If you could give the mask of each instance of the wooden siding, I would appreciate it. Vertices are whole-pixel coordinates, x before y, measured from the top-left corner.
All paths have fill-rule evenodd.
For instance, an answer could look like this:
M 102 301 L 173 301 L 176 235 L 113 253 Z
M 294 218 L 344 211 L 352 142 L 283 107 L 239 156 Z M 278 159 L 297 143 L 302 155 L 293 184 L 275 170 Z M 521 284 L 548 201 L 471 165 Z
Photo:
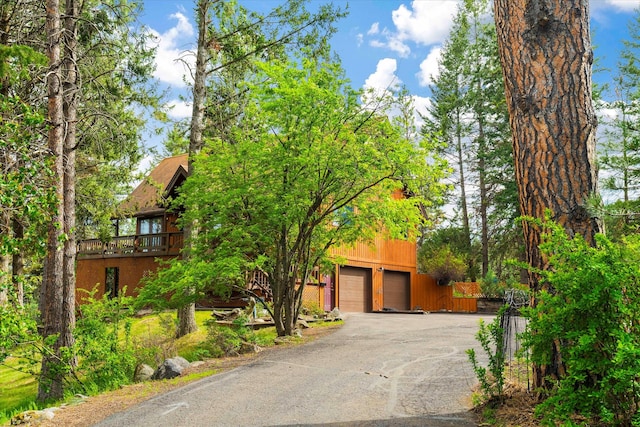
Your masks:
M 371 244 L 360 242 L 351 247 L 344 246 L 338 247 L 332 250 L 332 255 L 343 257 L 352 262 L 376 263 L 382 265 L 391 265 L 401 267 L 416 267 L 417 263 L 417 255 L 415 242 L 395 239 L 386 240 L 379 234 Z
M 156 271 L 159 265 L 155 257 L 122 257 L 120 258 L 103 258 L 85 259 L 79 258 L 77 262 L 76 275 L 76 299 L 79 303 L 89 295 L 84 291 L 90 291 L 97 287 L 97 292 L 93 298 L 101 298 L 104 294 L 105 286 L 106 268 L 118 268 L 119 272 L 119 293 L 126 286 L 126 296 L 136 296 L 140 281 L 148 272 Z M 167 260 L 174 257 L 165 256 L 160 259 Z
M 425 311 L 453 311 L 453 294 L 451 286 L 443 286 L 437 285 L 436 281 L 431 276 L 424 274 L 415 274 L 412 278 L 411 294 L 412 308 L 419 307 Z
M 477 313 L 478 310 L 477 305 L 477 298 L 463 298 L 453 297 L 453 312 L 464 313 Z

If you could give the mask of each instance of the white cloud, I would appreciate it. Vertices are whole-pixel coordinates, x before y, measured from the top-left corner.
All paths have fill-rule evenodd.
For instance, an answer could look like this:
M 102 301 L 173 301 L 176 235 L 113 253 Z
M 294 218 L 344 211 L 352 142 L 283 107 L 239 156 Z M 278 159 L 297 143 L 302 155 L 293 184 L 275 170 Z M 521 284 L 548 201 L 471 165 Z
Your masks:
M 399 87 L 401 80 L 396 76 L 397 64 L 396 60 L 391 58 L 384 58 L 379 61 L 376 68 L 376 71 L 367 78 L 364 84 L 365 89 L 372 89 L 377 92 L 380 91 L 385 91 Z
M 458 2 L 449 0 L 435 1 L 416 1 L 411 2 L 412 11 L 403 4 L 397 9 L 392 12 L 392 18 L 397 30 L 397 36 L 402 40 L 409 40 L 420 44 L 427 45 L 441 42 L 447 37 L 457 10 Z
M 374 35 L 379 33 L 379 24 L 380 23 L 376 22 L 372 24 L 370 28 L 367 32 L 367 35 Z
M 438 63 L 441 57 L 442 53 L 442 48 L 439 46 L 437 46 L 432 48 L 426 58 L 421 62 L 420 67 L 420 71 L 415 75 L 418 77 L 419 85 L 423 87 L 430 85 L 433 81 L 439 74 Z
M 151 32 L 155 39 L 156 55 L 155 61 L 156 65 L 156 69 L 154 76 L 162 82 L 179 87 L 186 87 L 184 80 L 185 76 L 190 80 L 190 74 L 186 65 L 177 59 L 185 60 L 189 65 L 193 65 L 194 56 L 187 53 L 186 46 L 193 44 L 194 29 L 188 18 L 183 14 L 178 12 L 169 16 L 177 21 L 176 25 L 165 32 L 161 34 L 151 28 Z
M 428 110 L 431 105 L 431 99 L 427 97 L 422 97 L 415 95 L 412 97 L 414 108 L 414 118 L 417 129 L 421 129 L 421 128 L 424 123 L 424 121 L 421 116 L 429 116 Z
M 604 2 L 606 6 L 611 6 L 615 9 L 625 12 L 631 12 L 640 6 L 640 0 L 607 0 Z M 597 4 L 600 3 L 596 1 L 591 3 Z
M 384 29 L 380 32 L 378 23 L 373 24 L 367 35 L 379 35 L 385 38 L 370 41 L 371 47 L 384 47 L 397 53 L 401 57 L 408 57 L 411 52 L 410 43 L 420 44 L 426 46 L 437 43 L 442 43 L 448 36 L 459 2 L 449 0 L 427 1 L 414 0 L 409 7 L 402 3 L 397 9 L 392 11 L 392 18 L 395 28 L 394 30 Z M 373 33 L 374 25 L 376 31 Z
M 192 104 L 177 100 L 173 100 L 168 102 L 168 106 L 167 115 L 174 119 L 182 119 L 191 117 L 192 111 Z

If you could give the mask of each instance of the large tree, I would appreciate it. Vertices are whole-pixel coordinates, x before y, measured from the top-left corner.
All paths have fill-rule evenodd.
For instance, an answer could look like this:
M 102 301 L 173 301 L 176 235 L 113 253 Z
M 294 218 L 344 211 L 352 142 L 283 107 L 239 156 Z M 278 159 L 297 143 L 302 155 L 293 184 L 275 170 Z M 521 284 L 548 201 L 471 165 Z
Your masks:
M 588 1 L 578 0 L 532 1 L 528 0 L 495 0 L 494 6 L 500 56 L 504 76 L 506 97 L 513 137 L 513 148 L 521 214 L 542 219 L 548 209 L 552 212 L 552 218 L 564 227 L 570 235 L 582 235 L 587 242 L 593 243 L 595 234 L 602 231 L 601 221 L 587 210 L 588 199 L 598 193 L 595 152 L 596 118 L 592 103 L 591 70 L 593 57 L 590 41 Z M 529 222 L 523 224 L 527 260 L 532 267 L 544 270 L 548 266 L 540 251 L 541 233 L 539 228 Z M 558 340 L 554 346 L 552 359 L 548 364 L 534 367 L 534 386 L 550 386 L 549 378 L 563 376 L 564 370 L 561 354 L 561 344 Z M 529 274 L 529 284 L 534 294 L 544 285 L 536 274 Z
M 371 237 L 382 228 L 396 236 L 413 236 L 420 217 L 419 204 L 421 197 L 403 198 L 394 197 L 394 191 L 418 194 L 427 187 L 435 198 L 442 192 L 438 180 L 442 174 L 441 163 L 426 163 L 427 153 L 405 137 L 404 129 L 391 123 L 382 110 L 376 111 L 365 109 L 358 103 L 359 93 L 348 86 L 339 65 L 305 58 L 299 62 L 275 61 L 259 65 L 261 73 L 248 87 L 249 101 L 244 111 L 244 125 L 233 129 L 234 145 L 219 139 L 210 139 L 197 159 L 195 173 L 185 182 L 180 200 L 186 208 L 185 220 L 198 222 L 198 235 L 193 237 L 190 263 L 174 262 L 171 268 L 159 271 L 159 279 L 142 291 L 149 295 L 161 292 L 180 296 L 180 286 L 196 286 L 198 294 L 216 287 L 219 292 L 229 291 L 234 285 L 244 286 L 246 272 L 258 267 L 268 274 L 273 294 L 273 313 L 278 335 L 289 335 L 293 333 L 297 320 L 303 289 L 314 267 L 330 261 L 329 247 Z
M 618 73 L 612 82 L 613 101 L 607 102 L 601 99 L 597 106 L 614 111 L 615 115 L 607 124 L 604 133 L 604 140 L 600 142 L 599 157 L 601 168 L 601 183 L 615 201 L 607 209 L 607 234 L 609 238 L 618 238 L 635 230 L 638 224 L 638 211 L 640 207 L 640 200 L 634 196 L 640 186 L 640 57 L 640 10 L 638 10 L 634 19 L 629 26 L 629 39 L 624 41 L 624 46 L 617 67 Z
M 467 242 L 463 253 L 469 265 L 466 275 L 474 281 L 479 263 L 482 276 L 486 275 L 490 268 L 502 272 L 502 260 L 514 253 L 514 239 L 508 238 L 513 232 L 512 219 L 518 215 L 517 198 L 512 184 L 515 180 L 506 105 L 504 98 L 503 80 L 498 56 L 495 26 L 488 16 L 489 2 L 485 0 L 466 0 L 460 4 L 449 38 L 445 44 L 439 64 L 439 73 L 431 87 L 433 99 L 423 132 L 442 136 L 448 147 L 447 151 L 456 159 L 452 162 L 457 170 L 458 179 L 455 183 L 459 196 L 461 211 L 461 226 L 458 232 L 462 232 Z M 495 249 L 500 243 L 501 251 Z
M 235 1 L 198 0 L 196 10 L 196 18 L 198 25 L 195 68 L 191 71 L 194 78 L 192 89 L 192 113 L 188 136 L 189 174 L 193 174 L 196 167 L 192 159 L 202 150 L 205 136 L 221 139 L 233 145 L 235 136 L 230 130 L 242 123 L 241 119 L 248 94 L 243 82 L 255 74 L 256 59 L 265 60 L 282 56 L 293 47 L 309 47 L 315 52 L 326 50 L 326 38 L 334 32 L 333 22 L 344 15 L 340 9 L 329 5 L 320 6 L 315 14 L 306 10 L 304 0 L 296 0 L 277 7 L 264 16 L 247 10 Z M 196 330 L 195 305 L 191 303 L 179 308 L 177 336 L 182 336 Z M 184 223 L 186 242 L 183 257 L 188 261 L 191 251 L 191 237 L 198 232 L 194 223 Z

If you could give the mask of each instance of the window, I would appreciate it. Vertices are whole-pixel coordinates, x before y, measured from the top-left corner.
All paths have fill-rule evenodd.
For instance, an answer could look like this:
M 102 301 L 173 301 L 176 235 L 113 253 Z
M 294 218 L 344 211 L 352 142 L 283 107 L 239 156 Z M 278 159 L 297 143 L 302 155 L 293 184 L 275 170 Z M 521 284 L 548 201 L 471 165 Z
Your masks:
M 119 286 L 119 267 L 107 267 L 105 270 L 105 293 L 110 299 L 118 296 Z
M 139 224 L 140 228 L 139 234 L 155 234 L 162 233 L 163 217 L 159 217 L 145 218 L 139 220 Z

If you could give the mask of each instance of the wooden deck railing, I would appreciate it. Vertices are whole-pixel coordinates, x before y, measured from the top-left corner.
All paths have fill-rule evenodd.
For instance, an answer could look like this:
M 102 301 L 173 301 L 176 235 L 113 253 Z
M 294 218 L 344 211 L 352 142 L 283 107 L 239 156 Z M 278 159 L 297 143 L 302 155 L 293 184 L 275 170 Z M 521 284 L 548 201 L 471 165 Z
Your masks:
M 165 233 L 122 236 L 116 236 L 106 243 L 99 239 L 92 239 L 82 240 L 78 242 L 78 258 L 85 258 L 125 257 L 142 256 L 178 255 L 183 246 L 183 232 Z

